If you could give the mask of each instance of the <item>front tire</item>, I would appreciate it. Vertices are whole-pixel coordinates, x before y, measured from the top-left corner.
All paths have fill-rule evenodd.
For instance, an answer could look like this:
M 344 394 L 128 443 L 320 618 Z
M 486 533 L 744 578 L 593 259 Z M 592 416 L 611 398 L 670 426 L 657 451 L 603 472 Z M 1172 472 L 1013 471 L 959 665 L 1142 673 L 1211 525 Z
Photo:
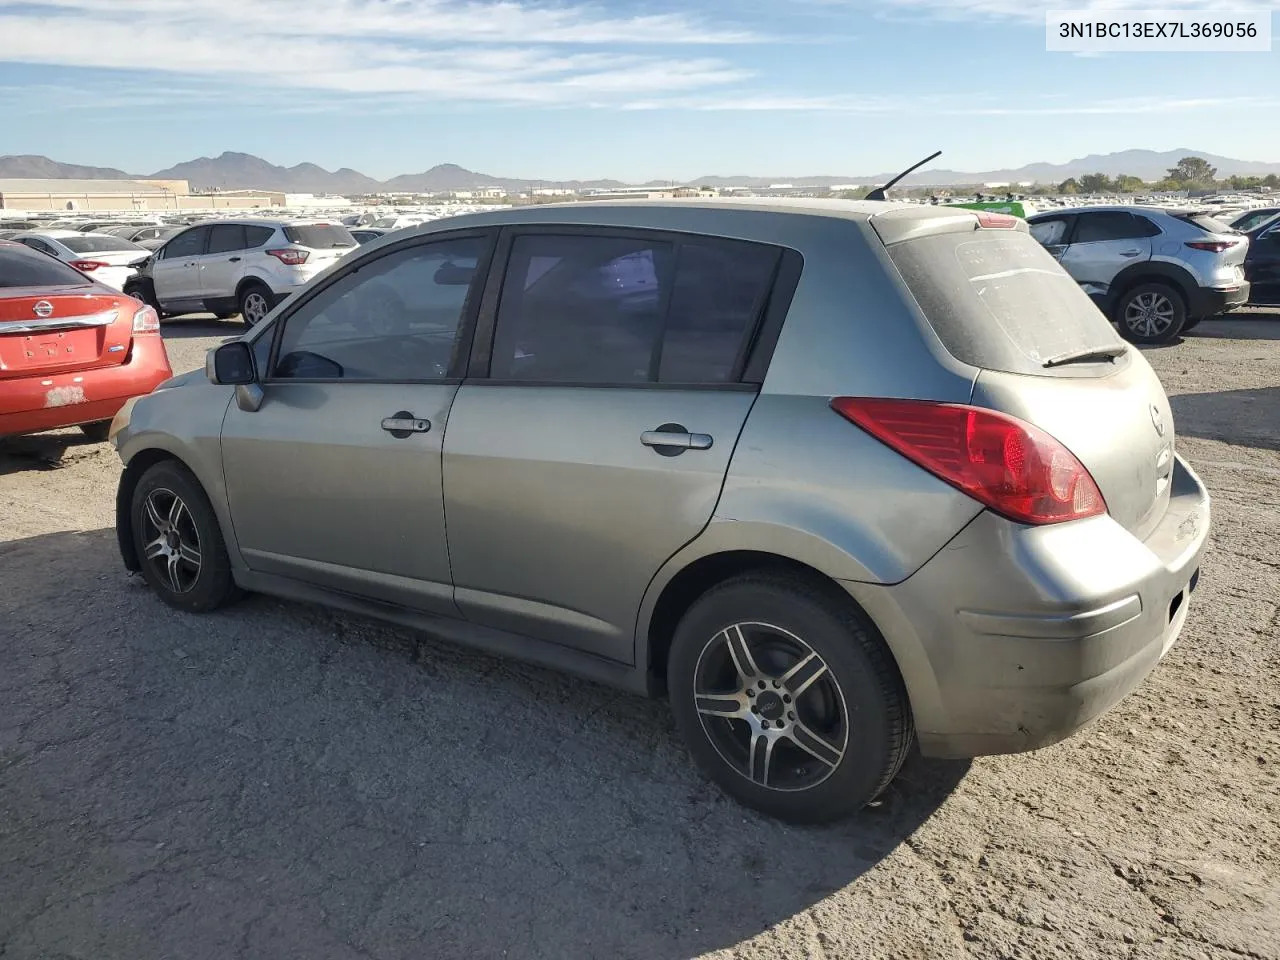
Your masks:
M 244 322 L 247 327 L 254 327 L 263 320 L 275 304 L 275 298 L 271 291 L 264 285 L 260 283 L 250 283 L 242 290 L 239 297 L 239 312 Z
M 1187 321 L 1187 310 L 1185 300 L 1177 290 L 1165 283 L 1143 283 L 1128 291 L 1117 301 L 1112 318 L 1117 323 L 1121 336 L 1132 343 L 1149 345 L 1169 343 L 1181 333 Z
M 676 629 L 668 664 L 668 687 L 676 722 L 698 766 L 739 803 L 792 823 L 825 823 L 851 815 L 873 800 L 895 777 L 914 738 L 913 722 L 902 679 L 878 631 L 850 600 L 804 578 L 787 574 L 748 574 L 711 589 L 690 608 Z
M 206 494 L 194 476 L 184 467 L 172 461 L 163 461 L 147 469 L 134 489 L 130 506 L 134 545 L 144 579 L 164 602 L 176 608 L 191 612 L 206 612 L 222 606 L 234 599 L 238 592 L 231 574 L 230 561 L 216 516 Z

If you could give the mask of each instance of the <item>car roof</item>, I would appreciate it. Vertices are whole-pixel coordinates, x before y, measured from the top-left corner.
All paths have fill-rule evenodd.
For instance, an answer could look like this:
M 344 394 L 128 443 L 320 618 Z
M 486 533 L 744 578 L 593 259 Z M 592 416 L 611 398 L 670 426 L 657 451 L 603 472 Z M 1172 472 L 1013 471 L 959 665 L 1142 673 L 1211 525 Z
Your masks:
M 26 230 L 17 235 L 20 237 L 33 237 L 56 240 L 73 237 L 83 236 L 84 234 L 79 231 L 63 229 L 43 230 Z
M 222 224 L 273 227 L 301 226 L 310 225 L 342 225 L 338 219 L 280 217 L 282 218 L 246 218 L 236 217 L 205 220 L 184 226 L 189 227 L 204 227 Z

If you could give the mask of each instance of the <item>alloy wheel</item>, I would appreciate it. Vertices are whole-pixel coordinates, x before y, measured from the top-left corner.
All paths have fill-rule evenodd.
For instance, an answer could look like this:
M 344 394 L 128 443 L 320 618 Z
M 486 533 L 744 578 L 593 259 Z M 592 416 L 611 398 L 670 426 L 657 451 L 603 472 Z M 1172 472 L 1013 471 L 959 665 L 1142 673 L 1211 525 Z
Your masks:
M 704 733 L 726 763 L 744 777 L 761 787 L 781 791 L 805 791 L 825 781 L 839 767 L 848 744 L 849 724 L 845 697 L 834 675 L 820 655 L 799 637 L 779 627 L 763 623 L 738 623 L 726 628 L 707 641 L 697 660 L 693 685 L 696 708 Z
M 150 563 L 161 581 L 176 594 L 188 593 L 193 589 L 199 577 L 203 563 L 199 533 L 190 510 L 182 499 L 170 489 L 158 488 L 148 494 L 143 505 L 142 528 L 145 560 Z
M 269 306 L 265 297 L 262 293 L 255 291 L 245 295 L 242 310 L 242 317 L 248 326 L 254 326 L 263 320 L 269 311 Z
M 1125 308 L 1124 321 L 1127 327 L 1135 333 L 1147 337 L 1154 337 L 1166 331 L 1173 324 L 1175 313 L 1175 306 L 1168 296 L 1158 292 L 1150 291 L 1138 295 L 1131 299 Z

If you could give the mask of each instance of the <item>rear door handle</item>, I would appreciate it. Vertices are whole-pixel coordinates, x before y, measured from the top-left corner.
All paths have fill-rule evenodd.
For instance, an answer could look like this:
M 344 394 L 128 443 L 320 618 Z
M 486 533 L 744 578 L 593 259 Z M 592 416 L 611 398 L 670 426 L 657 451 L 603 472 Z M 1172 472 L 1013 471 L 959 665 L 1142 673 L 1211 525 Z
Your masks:
M 714 443 L 711 435 L 702 433 L 680 432 L 668 430 L 655 430 L 642 433 L 641 442 L 646 446 L 658 449 L 667 448 L 673 450 L 703 450 L 710 449 Z
M 228 262 L 236 263 L 241 261 L 241 257 L 237 256 L 233 256 L 235 257 L 230 257 Z
M 432 428 L 429 420 L 415 417 L 411 412 L 401 411 L 391 417 L 385 418 L 381 421 L 382 429 L 397 438 L 406 438 L 415 433 L 426 433 Z
M 1121 257 L 1130 258 L 1139 256 L 1142 252 L 1139 250 L 1128 250 L 1122 252 L 1119 254 Z

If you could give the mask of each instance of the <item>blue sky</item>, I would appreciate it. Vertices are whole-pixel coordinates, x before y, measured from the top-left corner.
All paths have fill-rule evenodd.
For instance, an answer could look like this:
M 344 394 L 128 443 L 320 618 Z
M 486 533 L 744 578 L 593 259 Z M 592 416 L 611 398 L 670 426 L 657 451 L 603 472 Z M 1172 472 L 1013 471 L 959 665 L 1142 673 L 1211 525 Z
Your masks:
M 1199 0 L 1073 0 L 700 0 L 497 0 L 0 0 L 0 152 L 46 154 L 56 159 L 147 173 L 193 157 L 237 149 L 286 165 L 310 160 L 330 169 L 348 165 L 380 179 L 450 161 L 491 174 L 537 178 L 689 179 L 710 174 L 800 175 L 873 173 L 900 168 L 941 147 L 939 166 L 975 171 L 1126 149 L 1191 147 L 1243 159 L 1279 161 L 1280 53 L 1118 54 L 1087 56 L 1045 52 L 1045 10 L 1108 7 L 1206 9 Z

